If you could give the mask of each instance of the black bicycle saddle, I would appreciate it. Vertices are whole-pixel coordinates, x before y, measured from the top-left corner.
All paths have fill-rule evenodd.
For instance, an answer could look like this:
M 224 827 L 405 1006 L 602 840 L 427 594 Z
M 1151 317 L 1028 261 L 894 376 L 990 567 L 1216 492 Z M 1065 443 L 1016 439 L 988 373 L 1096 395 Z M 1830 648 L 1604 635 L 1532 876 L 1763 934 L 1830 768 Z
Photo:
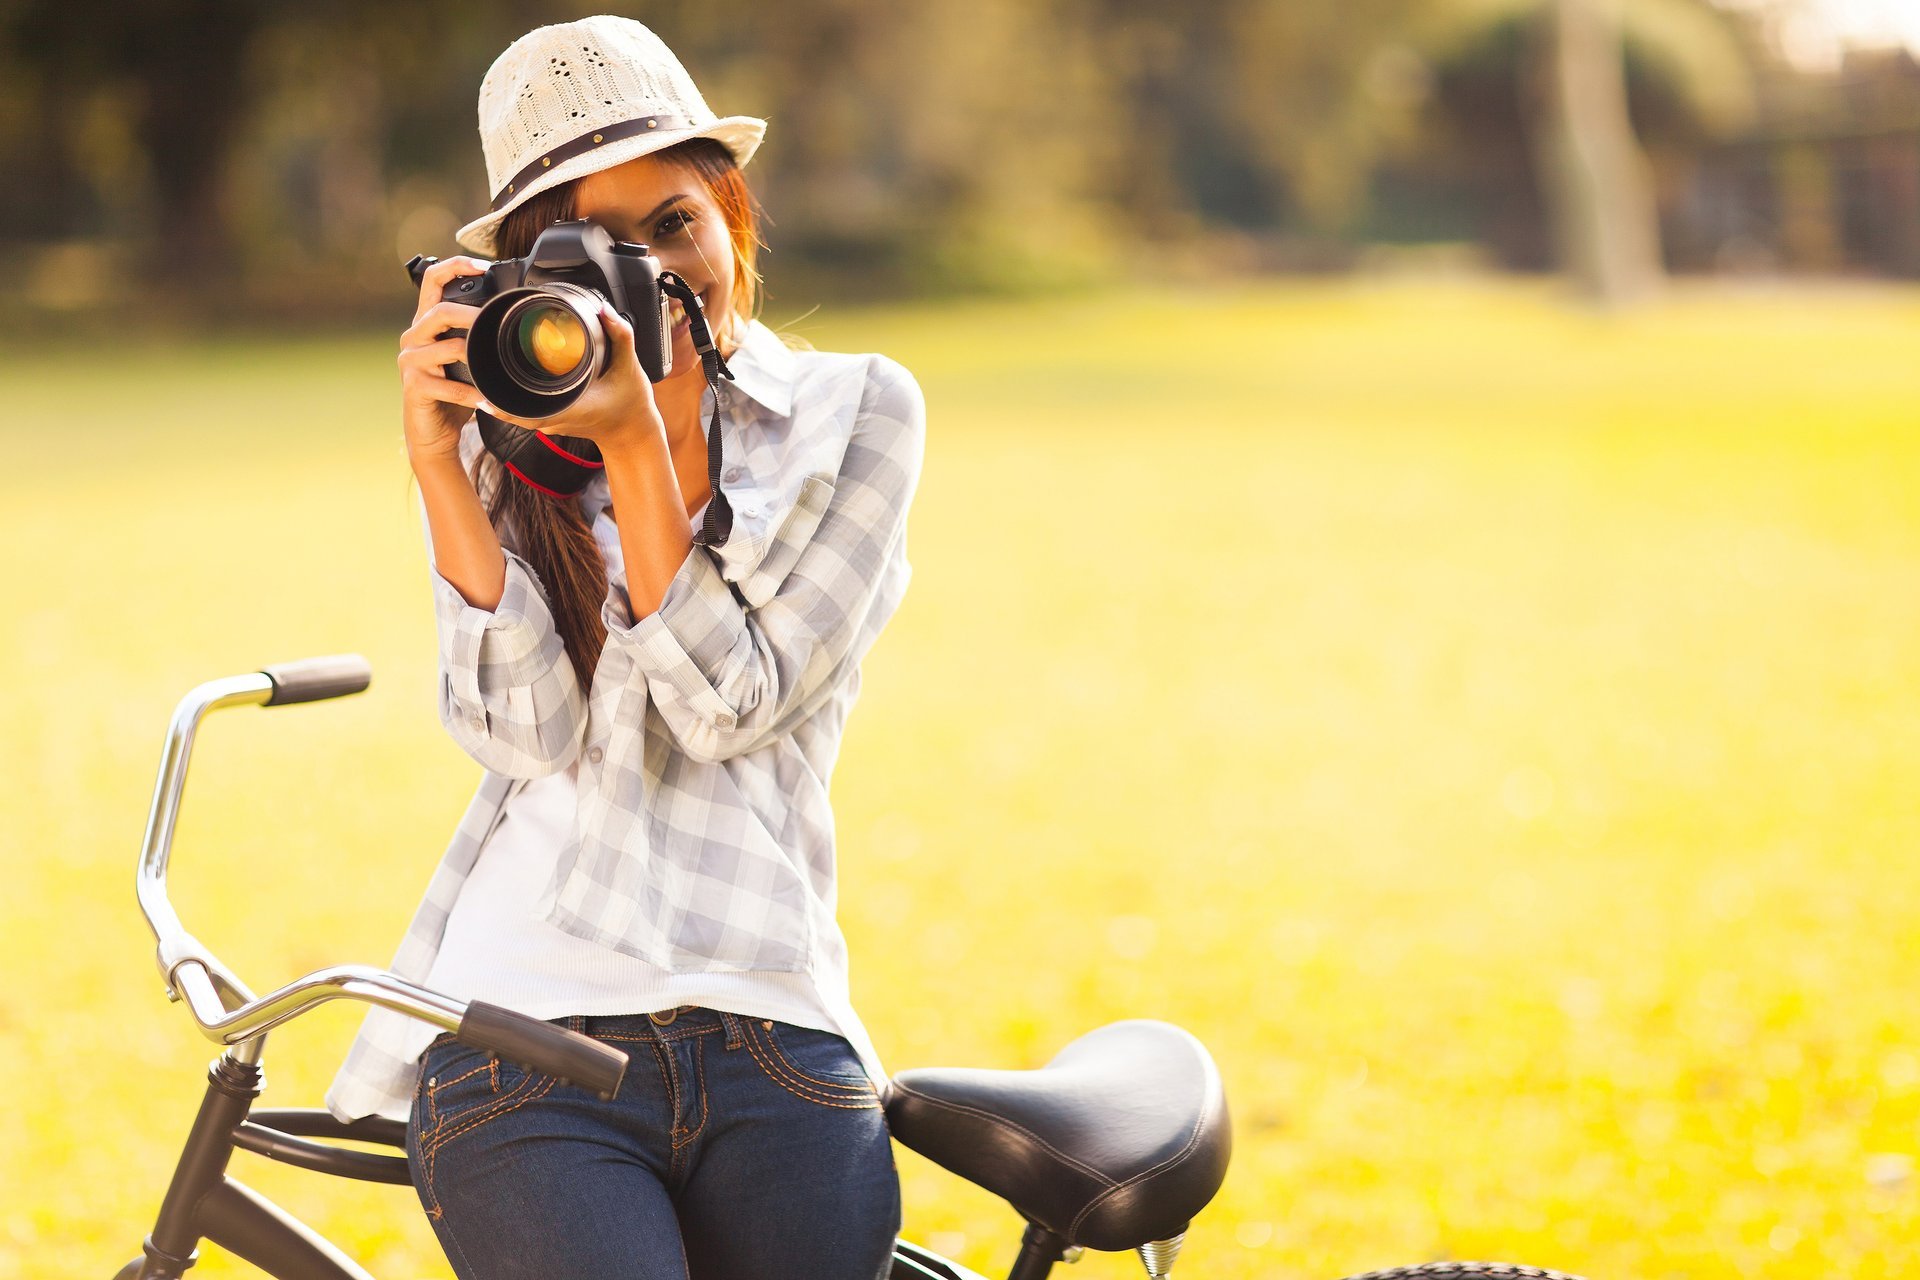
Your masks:
M 1195 1037 L 1171 1023 L 1129 1019 L 1098 1028 L 1069 1043 L 1044 1066 L 1033 1070 L 926 1068 L 902 1071 L 890 1081 L 885 1112 L 894 1138 L 949 1170 L 1007 1199 L 1023 1216 L 1075 1244 L 1116 1252 L 1177 1235 L 1220 1188 L 1232 1143 L 1224 1094 L 1211 1056 Z

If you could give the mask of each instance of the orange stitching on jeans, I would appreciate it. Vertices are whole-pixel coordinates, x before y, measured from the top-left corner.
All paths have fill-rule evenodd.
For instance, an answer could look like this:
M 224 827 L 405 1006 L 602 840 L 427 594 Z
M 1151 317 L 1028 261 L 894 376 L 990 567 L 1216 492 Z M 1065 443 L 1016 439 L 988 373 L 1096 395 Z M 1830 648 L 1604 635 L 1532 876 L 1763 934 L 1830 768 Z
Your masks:
M 669 1064 L 660 1045 L 654 1044 L 653 1048 L 656 1065 L 660 1071 L 667 1092 L 669 1109 L 668 1124 L 670 1135 L 678 1110 L 678 1090 Z
M 709 1109 L 704 1071 L 704 1061 L 703 1044 L 697 1040 L 694 1044 L 696 1071 L 701 1112 L 699 1123 L 680 1140 L 671 1144 L 673 1148 L 677 1149 L 690 1143 L 703 1131 L 708 1115 Z
M 431 1141 L 431 1151 L 435 1153 L 449 1141 L 499 1115 L 504 1114 L 549 1091 L 558 1083 L 556 1078 L 530 1072 L 521 1085 L 495 1101 L 483 1105 L 470 1114 L 463 1114 L 449 1122 L 452 1126 L 444 1135 L 436 1132 Z M 538 1082 L 538 1088 L 527 1087 Z
M 818 1081 L 795 1066 L 787 1056 L 782 1053 L 766 1032 L 750 1026 L 748 1030 L 748 1048 L 765 1071 L 781 1083 L 793 1086 L 805 1096 L 809 1093 L 822 1095 L 817 1100 L 824 1101 L 831 1098 L 844 1098 L 855 1092 L 851 1087 L 835 1082 Z
M 779 1044 L 776 1032 L 768 1029 L 761 1034 L 762 1041 L 770 1056 L 774 1057 L 794 1077 L 825 1092 L 841 1091 L 858 1096 L 870 1096 L 875 1094 L 870 1080 L 857 1084 L 814 1076 L 792 1059 Z
M 749 1026 L 746 1044 L 750 1052 L 772 1082 L 798 1097 L 820 1105 L 845 1109 L 874 1109 L 880 1106 L 877 1097 L 869 1091 L 865 1095 L 868 1101 L 857 1103 L 845 1100 L 854 1094 L 841 1095 L 839 1101 L 830 1095 L 817 1096 L 803 1087 L 796 1087 L 792 1077 L 784 1077 L 779 1065 L 764 1055 L 758 1042 L 758 1034 Z M 801 1081 L 810 1077 L 800 1076 Z
M 844 1109 L 874 1109 L 878 1107 L 877 1101 L 861 1103 L 843 1100 L 835 1100 L 829 1096 L 817 1095 L 795 1085 L 790 1078 L 781 1075 L 776 1065 L 763 1056 L 750 1040 L 747 1046 L 769 1080 L 786 1091 L 809 1102 L 819 1105 Z
M 454 1138 L 477 1127 L 498 1116 L 506 1114 L 550 1091 L 558 1081 L 551 1077 L 533 1077 L 545 1080 L 538 1089 L 523 1095 L 509 1105 L 492 1109 L 491 1114 L 460 1123 L 452 1132 L 436 1139 L 432 1146 L 424 1151 L 425 1168 L 423 1174 L 423 1180 L 431 1202 L 430 1211 L 438 1215 L 440 1206 L 433 1188 L 433 1180 L 438 1151 Z
M 449 1123 L 457 1126 L 473 1119 L 485 1119 L 488 1110 L 522 1093 L 542 1076 L 530 1071 L 503 1095 L 495 1089 L 493 1101 L 481 1103 L 468 1111 L 451 1117 L 442 1117 L 438 1111 L 437 1098 L 440 1092 L 489 1068 L 484 1066 L 472 1069 L 454 1080 L 429 1087 L 429 1101 L 435 1123 L 433 1132 L 427 1140 L 435 1144 L 455 1135 L 452 1131 L 442 1136 L 439 1130 Z
M 436 1093 L 468 1079 L 481 1072 L 490 1070 L 492 1062 L 473 1068 L 457 1077 L 430 1085 L 430 1089 Z
M 721 1027 L 716 1025 L 677 1026 L 659 1028 L 657 1038 L 664 1043 L 694 1038 L 719 1032 Z

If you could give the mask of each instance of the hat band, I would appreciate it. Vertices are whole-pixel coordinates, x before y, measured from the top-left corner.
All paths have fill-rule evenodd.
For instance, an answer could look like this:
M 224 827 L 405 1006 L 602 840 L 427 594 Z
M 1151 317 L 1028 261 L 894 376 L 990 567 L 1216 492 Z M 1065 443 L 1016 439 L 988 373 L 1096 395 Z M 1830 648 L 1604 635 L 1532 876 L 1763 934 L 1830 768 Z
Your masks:
M 657 114 L 600 127 L 553 148 L 522 168 L 492 200 L 489 212 L 497 212 L 514 200 L 517 191 L 554 166 L 608 144 L 638 135 L 692 127 L 694 122 L 687 116 L 672 114 Z

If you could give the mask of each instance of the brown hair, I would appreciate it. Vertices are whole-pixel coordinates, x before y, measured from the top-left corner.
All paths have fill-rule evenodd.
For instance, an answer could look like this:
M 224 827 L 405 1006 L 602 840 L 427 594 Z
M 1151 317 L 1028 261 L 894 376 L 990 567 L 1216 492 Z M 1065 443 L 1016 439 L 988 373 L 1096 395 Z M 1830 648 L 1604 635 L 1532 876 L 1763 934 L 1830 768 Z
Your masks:
M 610 584 L 605 562 L 577 498 L 557 498 L 507 478 L 498 460 L 484 450 L 475 459 L 470 475 L 485 501 L 490 519 L 503 541 L 511 537 L 516 551 L 528 561 L 546 592 L 555 625 L 584 690 L 589 690 L 607 632 L 599 610 Z M 711 139 L 694 139 L 654 153 L 662 160 L 680 165 L 703 182 L 725 216 L 734 259 L 734 282 L 730 309 L 737 324 L 752 319 L 760 299 L 760 277 L 756 266 L 759 237 L 760 209 L 726 146 Z M 575 217 L 576 180 L 534 195 L 506 215 L 497 231 L 496 258 L 520 257 L 529 252 L 538 233 L 554 221 Z M 716 339 L 721 338 L 722 325 L 715 323 Z

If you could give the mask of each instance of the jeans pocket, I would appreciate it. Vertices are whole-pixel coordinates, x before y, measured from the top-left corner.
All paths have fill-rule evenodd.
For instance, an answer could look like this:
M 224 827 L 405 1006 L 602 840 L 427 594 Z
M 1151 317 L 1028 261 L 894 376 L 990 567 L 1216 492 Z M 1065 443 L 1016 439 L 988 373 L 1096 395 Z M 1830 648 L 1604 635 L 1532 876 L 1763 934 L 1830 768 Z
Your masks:
M 447 1036 L 433 1042 L 423 1056 L 414 1112 L 420 1131 L 419 1144 L 423 1152 L 431 1153 L 450 1139 L 512 1109 L 531 1094 L 546 1077 L 487 1052 L 467 1046 Z
M 834 1033 L 775 1020 L 745 1019 L 748 1045 L 763 1073 L 790 1093 L 821 1105 L 857 1108 L 879 1108 L 879 1095 L 847 1038 Z

